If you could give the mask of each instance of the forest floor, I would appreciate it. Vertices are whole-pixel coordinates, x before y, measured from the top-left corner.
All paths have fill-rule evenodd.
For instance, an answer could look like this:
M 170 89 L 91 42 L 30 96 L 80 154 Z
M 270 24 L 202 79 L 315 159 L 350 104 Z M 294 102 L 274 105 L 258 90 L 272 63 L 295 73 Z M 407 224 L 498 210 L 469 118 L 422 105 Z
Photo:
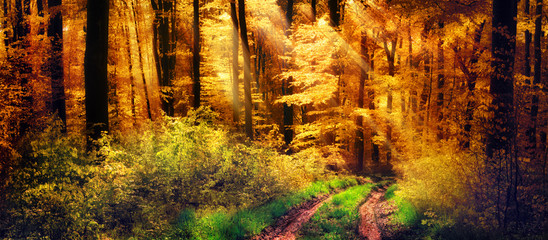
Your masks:
M 366 202 L 359 207 L 359 213 L 360 217 L 358 231 L 360 239 L 377 240 L 384 239 L 391 239 L 394 235 L 394 229 L 390 219 L 392 213 L 396 212 L 397 207 L 384 199 L 387 185 L 371 192 L 368 196 Z M 266 228 L 258 235 L 252 238 L 254 240 L 291 240 L 296 239 L 296 233 L 300 230 L 301 226 L 309 220 L 324 203 L 329 202 L 333 194 L 327 194 L 306 202 L 292 209 L 286 214 L 278 219 L 275 224 Z
M 306 202 L 292 209 L 287 213 L 283 216 L 278 219 L 273 225 L 266 228 L 262 231 L 260 235 L 254 237 L 253 240 L 292 240 L 296 238 L 295 235 L 302 225 L 308 221 L 325 202 L 328 202 L 331 198 L 332 194 L 326 194 Z
M 369 195 L 368 199 L 359 209 L 360 219 L 360 223 L 358 231 L 361 239 L 376 240 L 382 239 L 383 235 L 388 235 L 382 231 L 388 226 L 390 213 L 394 211 L 392 206 L 388 204 L 384 200 L 385 188 L 380 188 Z

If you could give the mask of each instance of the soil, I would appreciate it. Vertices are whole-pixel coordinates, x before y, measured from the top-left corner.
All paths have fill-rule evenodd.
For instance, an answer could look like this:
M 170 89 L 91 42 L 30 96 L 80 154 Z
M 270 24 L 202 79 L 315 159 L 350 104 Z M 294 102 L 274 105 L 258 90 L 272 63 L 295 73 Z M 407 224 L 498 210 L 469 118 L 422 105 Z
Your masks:
M 377 240 L 394 238 L 395 228 L 391 220 L 391 216 L 396 210 L 396 206 L 392 203 L 385 201 L 384 196 L 386 190 L 385 188 L 381 188 L 371 193 L 367 201 L 359 208 L 360 218 L 360 223 L 358 231 L 359 231 L 360 239 Z
M 326 194 L 304 203 L 292 209 L 285 215 L 278 219 L 276 223 L 264 229 L 259 235 L 252 238 L 254 240 L 292 240 L 296 238 L 295 235 L 304 223 L 306 223 L 323 204 L 331 199 L 331 195 Z

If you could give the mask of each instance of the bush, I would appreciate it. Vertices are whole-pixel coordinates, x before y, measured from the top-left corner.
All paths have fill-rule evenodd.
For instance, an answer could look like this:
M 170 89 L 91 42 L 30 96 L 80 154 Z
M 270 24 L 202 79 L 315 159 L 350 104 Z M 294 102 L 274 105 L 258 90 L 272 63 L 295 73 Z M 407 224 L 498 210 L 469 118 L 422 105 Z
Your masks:
M 19 163 L 10 174 L 4 200 L 0 202 L 0 238 L 39 238 L 72 239 L 109 237 L 118 238 L 134 237 L 139 238 L 151 238 L 160 236 L 172 228 L 172 224 L 183 220 L 179 216 L 184 209 L 195 209 L 201 212 L 227 212 L 259 205 L 305 185 L 321 177 L 324 166 L 312 163 L 305 157 L 292 157 L 279 154 L 273 150 L 257 147 L 251 143 L 238 141 L 240 135 L 231 133 L 215 126 L 215 113 L 206 109 L 199 109 L 185 118 L 167 120 L 150 124 L 134 134 L 115 133 L 100 140 L 99 144 L 103 146 L 99 153 L 90 156 L 101 156 L 101 160 L 88 156 L 83 149 L 85 144 L 82 137 L 63 134 L 59 123 L 53 124 L 46 130 L 29 136 L 20 150 Z M 182 221 L 189 225 L 203 226 L 197 230 L 207 233 L 207 227 L 194 222 Z M 274 207 L 274 215 L 281 215 L 282 207 Z M 213 217 L 221 222 L 224 216 L 220 214 Z M 243 230 L 255 226 L 241 224 Z M 241 231 L 236 227 L 225 231 Z M 182 236 L 190 233 L 178 232 Z M 186 219 L 194 219 L 189 215 Z

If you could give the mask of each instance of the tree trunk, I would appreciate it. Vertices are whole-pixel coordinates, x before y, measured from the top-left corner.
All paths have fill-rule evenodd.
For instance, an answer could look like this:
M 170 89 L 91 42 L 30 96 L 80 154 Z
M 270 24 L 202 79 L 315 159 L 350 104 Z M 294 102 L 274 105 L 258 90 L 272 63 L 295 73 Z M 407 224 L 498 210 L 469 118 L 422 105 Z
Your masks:
M 238 0 L 239 21 L 240 25 L 240 37 L 242 41 L 242 45 L 244 62 L 244 86 L 245 108 L 245 131 L 248 138 L 252 140 L 253 139 L 252 118 L 252 104 L 251 91 L 250 54 L 249 43 L 247 34 L 247 30 L 245 14 L 245 0 Z
M 328 4 L 330 20 L 330 24 L 331 26 L 336 28 L 340 26 L 340 20 L 341 16 L 340 11 L 340 0 L 328 0 Z
M 513 93 L 514 89 L 513 82 L 513 71 L 515 44 L 514 39 L 516 35 L 516 22 L 514 18 L 516 14 L 511 6 L 515 5 L 515 0 L 493 0 L 493 10 L 492 53 L 493 58 L 492 65 L 494 72 L 491 77 L 490 87 L 490 91 L 493 96 L 493 106 L 494 110 L 493 127 L 493 131 L 489 137 L 489 142 L 487 146 L 487 156 L 493 157 L 494 152 L 500 150 L 506 150 L 507 154 L 510 149 L 510 144 L 514 137 L 513 131 L 514 127 L 513 100 Z
M 154 43 L 155 47 L 154 54 L 159 81 L 160 83 L 162 96 L 161 101 L 162 108 L 167 116 L 174 116 L 174 98 L 172 89 L 173 85 L 172 81 L 175 77 L 175 70 L 176 58 L 175 51 L 176 47 L 175 18 L 175 12 L 176 2 L 172 0 L 151 0 L 152 6 L 155 13 L 155 18 L 153 30 L 154 36 Z
M 312 17 L 312 22 L 315 22 L 317 17 L 317 0 L 311 0 Z
M 84 66 L 85 72 L 85 98 L 86 120 L 86 130 L 90 140 L 96 140 L 100 138 L 101 132 L 109 130 L 108 115 L 108 70 L 107 72 L 108 40 L 109 0 L 96 0 L 87 2 L 87 25 L 86 46 Z M 88 141 L 88 148 L 91 149 L 94 145 L 92 141 Z
M 525 38 L 525 45 L 524 68 L 524 74 L 526 77 L 530 77 L 531 75 L 530 55 L 531 35 L 530 30 L 526 29 L 524 34 Z M 525 17 L 528 18 L 530 17 L 530 0 L 525 0 L 525 8 L 524 6 Z
M 293 123 L 294 111 L 293 106 L 283 102 L 283 120 L 284 142 L 288 145 L 292 142 L 293 138 Z M 288 0 L 286 13 L 286 17 L 288 24 L 286 34 L 289 38 L 293 17 L 293 10 L 294 0 Z M 291 76 L 284 80 L 282 87 L 282 95 L 289 95 L 293 94 L 291 83 L 294 80 Z M 284 65 L 286 64 L 284 60 Z
M 389 49 L 386 39 L 383 43 L 385 52 L 387 57 L 388 67 L 388 73 L 392 78 L 395 74 L 395 54 L 397 42 L 397 38 L 393 38 L 395 39 L 391 41 L 391 49 Z M 387 139 L 386 148 L 386 152 L 387 165 L 390 167 L 392 155 L 391 149 L 392 133 L 392 126 L 389 122 L 387 125 L 387 133 L 386 137 Z M 388 86 L 387 103 L 387 110 L 388 114 L 392 113 L 393 94 L 392 91 L 391 86 Z
M 517 158 L 512 158 L 512 143 L 515 139 L 514 91 L 514 85 L 513 72 L 515 47 L 517 2 L 514 0 L 494 0 L 493 5 L 492 36 L 492 60 L 491 65 L 493 69 L 493 74 L 491 75 L 490 92 L 493 96 L 492 109 L 493 115 L 491 128 L 488 134 L 486 149 L 486 154 L 489 158 L 496 175 L 497 198 L 496 203 L 496 216 L 499 224 L 499 228 L 506 229 L 511 216 L 516 216 L 519 220 L 519 211 L 517 199 L 517 181 L 519 169 Z M 515 214 L 508 214 L 510 210 L 515 210 Z M 504 192 L 505 197 L 501 196 Z
M 443 40 L 439 38 L 438 47 L 438 66 L 437 87 L 438 91 L 437 100 L 437 136 L 438 140 L 444 139 L 445 128 L 443 127 L 444 111 L 444 101 L 445 75 L 444 70 L 445 72 L 445 66 L 444 61 L 445 63 L 443 44 Z M 443 23 L 440 23 L 440 25 L 443 29 Z
M 367 70 L 368 66 L 369 58 L 367 46 L 367 36 L 365 32 L 362 32 L 360 47 L 360 53 L 362 57 L 364 65 L 359 67 L 361 67 L 358 93 L 357 106 L 360 110 L 364 108 L 364 99 L 365 83 L 368 78 L 368 74 Z M 363 120 L 363 116 L 358 115 L 356 121 L 357 128 L 355 140 L 357 161 L 358 161 L 357 171 L 363 171 L 364 161 L 364 137 Z
M 201 103 L 201 93 L 200 70 L 200 19 L 199 4 L 199 0 L 194 0 L 193 3 L 194 18 L 193 19 L 193 31 L 194 35 L 193 54 L 193 93 L 194 97 L 193 106 L 196 109 L 200 107 Z
M 542 66 L 541 61 L 542 61 L 541 50 L 542 21 L 542 10 L 543 4 L 542 0 L 536 0 L 535 22 L 534 45 L 534 67 L 533 90 L 532 103 L 530 115 L 531 117 L 532 125 L 528 132 L 529 138 L 529 142 L 532 148 L 536 151 L 536 136 L 537 121 L 539 106 L 539 95 L 538 93 L 540 90 Z
M 374 65 L 375 67 L 374 60 L 374 51 L 372 51 L 370 59 L 370 67 L 369 71 L 370 73 L 368 85 L 369 90 L 368 91 L 368 102 L 369 100 L 368 106 L 370 110 L 375 110 L 375 91 L 373 87 L 374 85 L 373 81 Z M 371 141 L 372 152 L 371 153 L 371 161 L 373 165 L 377 167 L 379 163 L 380 157 L 380 153 L 379 146 L 374 143 L 374 141 Z M 378 135 L 374 127 L 372 127 L 371 130 L 371 139 L 372 139 Z
M 232 38 L 233 42 L 232 53 L 232 76 L 233 84 L 232 88 L 233 92 L 233 119 L 234 123 L 238 123 L 240 119 L 240 113 L 239 90 L 239 67 L 238 63 L 239 55 L 239 36 L 238 19 L 235 0 L 230 2 L 231 16 L 233 27 L 233 33 Z
M 49 71 L 51 80 L 52 94 L 52 112 L 57 113 L 59 117 L 63 122 L 65 126 L 63 126 L 63 131 L 66 131 L 66 109 L 64 87 L 64 72 L 62 55 L 63 47 L 63 32 L 62 13 L 61 8 L 62 4 L 62 0 L 48 0 L 48 9 L 51 15 L 50 24 L 48 28 L 48 36 L 52 38 L 52 52 L 49 61 Z
M 141 42 L 139 34 L 139 27 L 138 23 L 141 22 L 137 20 L 138 13 L 137 15 L 136 11 L 137 11 L 135 7 L 131 1 L 130 6 L 133 14 L 133 18 L 135 30 L 136 35 L 135 36 L 137 44 L 139 62 L 142 82 L 143 86 L 145 103 L 146 103 L 146 111 L 148 119 L 153 120 L 151 107 L 148 87 L 145 75 L 145 71 L 143 61 L 143 56 L 141 48 Z

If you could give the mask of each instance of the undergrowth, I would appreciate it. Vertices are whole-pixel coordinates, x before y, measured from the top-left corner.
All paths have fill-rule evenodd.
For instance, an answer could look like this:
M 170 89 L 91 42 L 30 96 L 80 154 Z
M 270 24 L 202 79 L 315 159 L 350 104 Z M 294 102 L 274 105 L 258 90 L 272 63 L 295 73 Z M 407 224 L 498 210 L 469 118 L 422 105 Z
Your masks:
M 220 222 L 216 225 L 227 224 L 222 213 L 257 206 L 295 190 L 326 176 L 325 160 L 318 155 L 301 155 L 287 156 L 270 149 L 257 146 L 250 142 L 243 142 L 238 134 L 231 133 L 215 122 L 216 116 L 211 110 L 201 108 L 189 113 L 189 117 L 168 119 L 151 123 L 135 133 L 113 133 L 101 139 L 99 143 L 102 147 L 98 153 L 87 154 L 85 150 L 85 141 L 82 136 L 62 134 L 60 121 L 49 124 L 47 129 L 31 134 L 22 142 L 5 186 L 0 201 L 0 239 L 24 239 L 28 238 L 47 239 L 113 239 L 136 238 L 141 239 L 158 238 L 171 229 L 173 224 L 191 216 L 192 212 L 181 212 L 186 209 L 196 209 L 203 211 L 219 212 L 204 224 L 200 231 L 204 234 L 213 222 Z M 284 202 L 272 205 L 273 216 L 280 215 L 288 205 Z M 241 220 L 239 229 L 259 229 L 254 223 Z M 250 214 L 259 214 L 259 212 L 243 212 L 238 215 L 240 219 L 251 219 Z M 316 186 L 318 192 L 325 191 L 321 186 Z
M 338 194 L 334 195 L 331 201 L 321 206 L 318 210 L 312 217 L 310 221 L 304 224 L 298 234 L 304 239 L 339 239 L 343 240 L 352 239 L 357 239 L 357 229 L 359 222 L 359 215 L 358 208 L 359 206 L 370 192 L 373 186 L 372 184 L 365 184 L 352 187 L 345 191 Z
M 303 190 L 294 192 L 284 196 L 276 198 L 268 203 L 257 207 L 245 209 L 231 213 L 224 211 L 218 211 L 211 213 L 206 213 L 198 214 L 193 210 L 185 210 L 181 215 L 174 229 L 161 239 L 239 239 L 248 238 L 258 234 L 266 227 L 273 224 L 275 220 L 285 214 L 291 208 L 311 199 L 330 192 L 336 189 L 340 189 L 356 185 L 357 181 L 353 178 L 338 178 L 327 181 L 318 181 L 311 184 Z M 203 215 L 199 217 L 196 215 Z
M 408 227 L 417 224 L 419 217 L 417 210 L 413 204 L 402 197 L 396 194 L 398 187 L 395 183 L 386 190 L 384 197 L 386 201 L 393 202 L 396 207 L 396 212 L 393 213 L 392 218 L 395 223 L 403 225 Z

